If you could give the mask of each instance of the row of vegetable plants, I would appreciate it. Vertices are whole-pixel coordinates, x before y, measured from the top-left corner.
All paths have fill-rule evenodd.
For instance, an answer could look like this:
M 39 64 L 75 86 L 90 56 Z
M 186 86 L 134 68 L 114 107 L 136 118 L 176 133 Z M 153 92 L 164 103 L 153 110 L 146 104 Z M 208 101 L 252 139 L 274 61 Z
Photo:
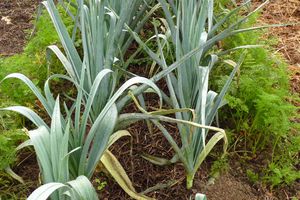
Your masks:
M 228 142 L 225 131 L 213 124 L 218 124 L 218 110 L 226 103 L 224 99 L 231 83 L 245 59 L 246 53 L 242 53 L 236 62 L 223 57 L 233 51 L 258 47 L 257 45 L 245 45 L 222 51 L 216 48 L 217 44 L 224 39 L 241 33 L 255 30 L 262 27 L 241 28 L 246 21 L 267 2 L 232 23 L 230 18 L 249 6 L 249 1 L 222 16 L 214 13 L 215 2 L 211 0 L 170 1 L 162 0 L 155 1 L 131 0 L 117 1 L 109 0 L 97 1 L 91 0 L 61 1 L 56 5 L 53 0 L 42 1 L 56 29 L 62 48 L 52 45 L 48 47 L 48 53 L 56 56 L 67 73 L 50 75 L 45 82 L 43 93 L 28 77 L 18 73 L 9 74 L 4 79 L 19 79 L 29 87 L 41 103 L 51 120 L 50 124 L 28 107 L 18 106 L 7 107 L 0 110 L 18 112 L 30 120 L 38 128 L 28 132 L 30 139 L 19 146 L 17 150 L 32 145 L 36 153 L 41 173 L 42 185 L 30 195 L 29 199 L 67 199 L 99 199 L 90 181 L 100 161 L 106 169 L 127 194 L 136 199 L 152 199 L 136 192 L 127 174 L 115 156 L 109 151 L 109 147 L 121 137 L 131 135 L 125 128 L 134 122 L 144 120 L 156 126 L 166 138 L 176 153 L 171 160 L 145 155 L 145 159 L 159 165 L 181 162 L 185 168 L 187 189 L 193 187 L 193 179 L 201 164 L 213 148 L 220 140 L 224 140 L 223 147 L 225 154 Z M 151 78 L 140 77 L 128 71 L 128 67 L 138 52 L 144 50 L 158 68 Z M 66 97 L 72 106 L 61 100 L 60 96 L 55 96 L 50 86 L 53 79 L 60 79 L 71 82 L 76 89 L 75 98 Z M 211 73 L 220 63 L 225 63 L 230 72 L 219 93 L 210 90 Z M 155 93 L 159 98 L 160 106 L 155 112 L 149 112 L 145 106 L 143 94 L 148 92 Z M 58 4 L 62 6 L 73 20 L 73 29 L 70 34 L 57 9 Z M 152 22 L 154 35 L 146 42 L 138 34 L 145 24 Z M 177 125 L 180 136 L 180 142 L 175 140 L 161 122 L 173 123 Z M 124 109 L 132 101 L 139 109 L 140 113 L 123 113 Z M 151 20 L 152 13 L 161 10 L 164 14 L 165 18 Z M 141 46 L 128 57 L 128 50 L 133 41 Z M 163 79 L 169 91 L 162 91 L 155 83 Z M 148 47 L 148 41 L 154 41 L 156 49 Z M 175 56 L 167 60 L 165 55 L 168 51 Z M 162 105 L 168 108 L 162 110 Z

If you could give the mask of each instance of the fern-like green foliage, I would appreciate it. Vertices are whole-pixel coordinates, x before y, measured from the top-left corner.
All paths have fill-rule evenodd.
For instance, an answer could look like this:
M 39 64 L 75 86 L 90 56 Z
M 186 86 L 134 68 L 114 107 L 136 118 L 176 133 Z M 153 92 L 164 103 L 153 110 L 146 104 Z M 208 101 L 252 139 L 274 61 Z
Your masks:
M 247 57 L 237 79 L 236 79 L 227 98 L 229 109 L 224 109 L 220 118 L 226 119 L 222 122 L 227 124 L 229 129 L 235 129 L 237 138 L 239 133 L 245 133 L 248 146 L 247 148 L 254 154 L 267 149 L 271 149 L 272 159 L 269 160 L 270 164 L 269 169 L 265 170 L 266 176 L 262 179 L 274 185 L 278 185 L 284 183 L 291 183 L 296 180 L 299 175 L 295 167 L 299 162 L 299 156 L 300 136 L 293 133 L 292 129 L 297 129 L 291 120 L 295 116 L 296 108 L 287 100 L 293 98 L 289 91 L 289 75 L 286 64 L 280 55 L 276 54 L 270 45 L 276 44 L 276 40 L 270 38 L 266 39 L 262 39 L 266 30 L 239 34 L 227 39 L 221 44 L 221 48 L 226 49 L 230 49 L 240 45 L 251 44 L 261 44 L 266 46 L 262 48 L 249 49 Z M 227 77 L 222 76 L 222 71 L 229 70 L 222 66 L 214 75 L 219 78 L 213 83 L 213 87 L 219 88 L 225 81 Z M 244 28 L 254 26 L 260 14 L 256 14 L 250 18 L 244 25 Z M 235 52 L 224 59 L 230 59 L 234 60 L 240 56 L 241 52 Z M 220 7 L 218 8 L 223 12 L 227 12 Z M 225 0 L 222 5 L 229 3 Z M 289 178 L 283 174 L 290 174 Z
M 0 171 L 5 169 L 5 168 L 11 164 L 16 160 L 16 156 L 15 149 L 18 145 L 21 142 L 26 139 L 26 135 L 23 131 L 19 129 L 21 127 L 18 125 L 22 124 L 22 121 L 20 117 L 13 113 L 3 112 L 1 113 L 0 114 Z M 9 105 L 9 102 L 5 101 L 1 101 L 3 102 L 0 102 L 0 106 L 5 106 Z
M 285 100 L 289 95 L 289 80 L 286 65 L 279 56 L 271 53 L 273 49 L 268 49 L 264 48 L 248 49 L 248 54 L 243 66 L 240 71 L 240 75 L 235 81 L 230 93 L 231 94 L 227 96 L 228 106 L 236 110 L 226 114 L 228 120 L 233 119 L 238 131 L 246 131 L 250 134 L 255 134 L 263 132 L 264 136 L 277 135 L 281 135 L 282 136 L 287 133 L 291 125 L 289 119 L 294 110 L 293 106 Z M 222 48 L 227 49 L 233 48 L 239 45 L 252 44 L 258 44 L 269 45 L 261 41 L 261 37 L 263 36 L 263 32 L 256 31 L 239 34 L 228 39 L 226 39 L 222 45 Z M 219 76 L 220 79 L 216 79 L 214 86 L 217 87 L 227 78 L 216 72 L 215 76 Z M 255 22 L 258 16 L 257 15 L 250 18 L 244 26 L 247 27 L 252 26 Z M 237 58 L 242 52 L 235 52 L 227 57 L 231 59 Z M 222 67 L 219 71 L 229 70 Z
M 283 184 L 290 185 L 295 182 L 295 181 L 300 179 L 300 173 L 293 165 L 289 164 L 284 164 L 274 163 L 269 164 L 268 175 L 264 177 L 264 180 L 270 183 L 272 187 L 277 186 Z
M 26 136 L 23 131 L 16 129 L 17 130 L 4 131 L 0 136 L 0 170 L 4 170 L 4 169 L 15 161 L 17 157 L 16 156 L 15 149 L 18 143 L 26 138 Z

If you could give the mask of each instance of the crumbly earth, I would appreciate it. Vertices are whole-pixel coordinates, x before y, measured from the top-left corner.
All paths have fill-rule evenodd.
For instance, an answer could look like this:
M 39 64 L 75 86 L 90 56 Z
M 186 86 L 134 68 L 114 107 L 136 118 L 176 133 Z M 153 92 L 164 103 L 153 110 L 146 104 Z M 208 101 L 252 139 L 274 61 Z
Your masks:
M 32 23 L 29 23 L 34 19 L 34 15 L 36 7 L 39 1 L 37 0 L 1 0 L 0 3 L 0 56 L 9 56 L 18 53 L 22 52 L 24 46 L 28 35 L 28 31 L 33 27 Z

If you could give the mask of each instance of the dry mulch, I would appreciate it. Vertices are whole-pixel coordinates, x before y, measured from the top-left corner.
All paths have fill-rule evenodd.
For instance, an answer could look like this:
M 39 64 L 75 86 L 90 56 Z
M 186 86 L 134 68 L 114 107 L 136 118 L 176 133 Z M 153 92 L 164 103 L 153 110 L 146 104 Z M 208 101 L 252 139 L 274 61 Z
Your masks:
M 177 183 L 171 187 L 164 188 L 147 194 L 149 196 L 157 199 L 172 200 L 188 200 L 190 196 L 198 192 L 201 192 L 206 194 L 209 200 L 219 200 L 222 196 L 222 200 L 237 200 L 260 199 L 264 199 L 267 194 L 251 187 L 244 176 L 237 177 L 242 173 L 236 169 L 230 169 L 214 181 L 214 184 L 210 184 L 210 168 L 214 159 L 210 158 L 202 165 L 195 177 L 194 185 L 191 191 L 186 190 L 185 174 L 183 166 L 179 164 L 161 167 L 150 163 L 142 158 L 141 154 L 145 153 L 171 159 L 174 152 L 169 144 L 159 131 L 155 129 L 151 135 L 147 128 L 146 123 L 136 123 L 128 129 L 132 135 L 132 145 L 130 137 L 122 139 L 113 145 L 112 151 L 124 168 L 133 182 L 134 186 L 138 192 L 143 192 L 148 188 L 160 184 L 167 184 L 171 180 L 177 181 Z M 125 194 L 115 182 L 98 174 L 100 180 L 105 178 L 108 183 L 104 190 L 100 193 L 100 197 L 104 199 L 114 200 L 121 199 L 131 199 L 126 193 Z M 166 127 L 170 132 L 177 142 L 179 138 L 176 128 L 169 124 Z
M 284 55 L 290 65 L 295 65 L 300 64 L 300 0 L 271 0 L 269 4 L 264 7 L 260 20 L 264 24 L 296 24 L 291 26 L 271 28 L 267 33 L 270 38 L 274 36 L 278 39 L 278 43 L 275 48 Z M 261 1 L 256 1 L 256 4 L 261 3 Z

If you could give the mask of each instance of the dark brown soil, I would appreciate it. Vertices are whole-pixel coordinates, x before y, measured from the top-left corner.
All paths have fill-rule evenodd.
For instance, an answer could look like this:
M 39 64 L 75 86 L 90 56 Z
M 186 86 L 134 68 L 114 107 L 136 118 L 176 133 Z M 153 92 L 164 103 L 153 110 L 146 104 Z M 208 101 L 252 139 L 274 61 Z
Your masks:
M 19 156 L 19 161 L 17 165 L 15 167 L 14 165 L 13 171 L 24 179 L 25 182 L 31 182 L 32 184 L 27 188 L 29 192 L 31 192 L 35 189 L 36 189 L 39 184 L 38 182 L 39 178 L 39 173 L 40 171 L 37 162 L 36 158 L 35 153 L 32 149 L 28 149 L 28 148 L 20 151 Z
M 224 174 L 219 178 L 215 181 L 214 185 L 209 186 L 207 190 L 203 192 L 207 195 L 208 199 L 219 200 L 219 199 L 226 200 L 248 200 L 259 199 L 263 199 L 263 197 L 256 196 L 258 195 L 253 192 L 257 193 L 249 184 L 245 183 L 243 183 L 243 181 L 229 173 L 228 174 Z
M 31 22 L 33 19 L 34 13 L 38 4 L 39 0 L 1 0 L 0 5 L 0 56 L 7 56 L 22 52 L 24 45 L 26 42 L 26 37 L 28 36 L 27 31 L 33 27 Z

